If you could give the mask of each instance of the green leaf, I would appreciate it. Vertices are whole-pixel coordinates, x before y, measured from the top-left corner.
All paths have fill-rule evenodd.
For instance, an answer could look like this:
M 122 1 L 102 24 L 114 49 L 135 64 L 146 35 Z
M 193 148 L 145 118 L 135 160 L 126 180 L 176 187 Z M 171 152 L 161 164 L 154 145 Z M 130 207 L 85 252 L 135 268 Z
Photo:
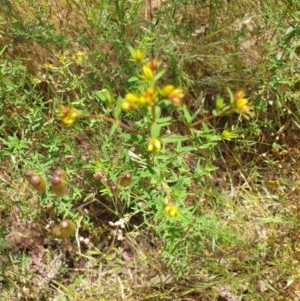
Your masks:
M 214 110 L 213 108 L 212 113 L 214 116 L 218 116 L 219 112 L 215 109 Z
M 223 108 L 224 104 L 224 99 L 218 95 L 217 94 L 216 105 L 216 109 L 217 113 Z
M 96 90 L 95 95 L 97 99 L 104 103 L 106 103 L 111 104 L 113 100 L 113 98 L 109 90 L 105 89 L 101 89 L 103 90 L 97 91 Z
M 121 103 L 122 99 L 120 96 L 117 101 L 116 106 L 114 111 L 114 115 L 115 119 L 119 119 L 121 112 Z
M 134 76 L 130 78 L 129 78 L 128 82 L 134 82 L 139 80 L 139 78 L 135 76 Z
M 0 51 L 0 55 L 3 55 L 4 51 L 6 50 L 7 46 L 4 46 Z
M 154 138 L 158 138 L 160 135 L 160 131 L 162 127 L 162 125 L 156 124 L 154 124 L 151 129 L 151 137 Z
M 162 126 L 167 126 L 171 124 L 172 117 L 165 117 L 157 119 L 157 123 L 161 125 Z
M 187 123 L 190 124 L 192 122 L 193 118 L 189 112 L 187 106 L 185 105 L 184 104 L 182 108 L 183 110 L 184 117 Z
M 205 172 L 209 172 L 208 173 L 215 171 L 219 169 L 219 167 L 212 165 L 208 165 L 206 166 L 205 167 Z
M 109 134 L 109 138 L 111 138 L 114 134 L 117 128 L 118 128 L 118 124 L 116 123 L 114 123 L 111 128 Z
M 169 136 L 162 138 L 162 141 L 165 143 L 172 143 L 184 141 L 188 140 L 188 137 L 176 135 L 173 135 Z
M 162 77 L 164 75 L 165 71 L 163 70 L 160 71 L 155 75 L 154 80 L 156 81 Z
M 191 152 L 195 150 L 195 147 L 193 146 L 188 146 L 184 147 L 180 147 L 179 149 L 176 150 L 180 153 L 185 153 L 183 152 L 187 153 Z
M 178 217 L 181 221 L 186 223 L 190 223 L 193 217 L 191 213 L 190 213 L 188 209 L 184 208 L 179 208 L 178 213 Z
M 103 157 L 107 160 L 110 160 L 109 154 L 107 152 L 106 146 L 102 146 L 101 150 L 102 150 Z
M 234 95 L 230 88 L 228 87 L 227 86 L 227 91 L 230 97 L 230 103 L 233 104 L 234 102 Z
M 212 143 L 206 143 L 199 146 L 198 145 L 198 149 L 210 149 L 218 144 L 216 143 L 210 142 Z

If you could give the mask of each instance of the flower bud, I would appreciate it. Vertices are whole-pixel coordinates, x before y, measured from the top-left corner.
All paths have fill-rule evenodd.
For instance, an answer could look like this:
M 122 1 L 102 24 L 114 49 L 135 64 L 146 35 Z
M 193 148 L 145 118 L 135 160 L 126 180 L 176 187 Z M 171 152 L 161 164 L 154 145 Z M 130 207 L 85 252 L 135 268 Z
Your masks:
M 42 193 L 46 191 L 46 186 L 45 182 L 41 177 L 37 175 L 34 175 L 30 178 L 30 182 L 35 189 L 40 193 Z
M 75 230 L 75 224 L 70 220 L 64 219 L 66 220 L 62 220 L 60 224 L 56 226 L 52 229 L 52 233 L 55 238 L 64 239 L 74 234 Z
M 159 152 L 161 150 L 162 146 L 162 144 L 160 140 L 156 138 L 152 138 L 148 141 L 148 145 L 147 149 L 149 152 L 156 151 L 154 152 Z
M 154 59 L 150 61 L 149 60 L 148 65 L 151 69 L 151 70 L 156 71 L 158 68 L 161 62 L 157 59 Z
M 114 196 L 116 197 L 119 193 L 119 191 L 118 186 L 111 181 L 109 179 L 108 184 L 108 185 L 113 195 Z
M 31 169 L 27 169 L 24 173 L 24 176 L 28 179 L 32 178 L 31 177 L 32 175 L 33 177 L 34 173 Z
M 54 176 L 51 182 L 52 191 L 58 196 L 61 196 L 65 194 L 66 192 L 66 185 L 65 181 L 66 175 L 65 171 L 62 169 L 59 168 L 54 171 Z
M 62 178 L 56 176 L 52 179 L 51 184 L 52 190 L 57 196 L 61 196 L 65 194 L 65 183 Z
M 24 176 L 25 176 L 27 180 L 31 185 L 37 192 L 42 193 L 46 191 L 46 184 L 45 182 L 40 176 L 30 169 L 28 169 L 24 172 Z
M 142 70 L 142 71 L 144 78 L 150 80 L 154 78 L 154 73 L 152 69 L 147 64 L 143 65 Z
M 128 174 L 121 175 L 118 177 L 117 182 L 119 186 L 124 187 L 128 187 L 132 182 L 132 177 L 130 173 L 126 173 Z
M 54 170 L 54 176 L 57 176 L 61 178 L 65 179 L 66 175 L 65 170 L 61 169 L 62 168 L 58 168 Z

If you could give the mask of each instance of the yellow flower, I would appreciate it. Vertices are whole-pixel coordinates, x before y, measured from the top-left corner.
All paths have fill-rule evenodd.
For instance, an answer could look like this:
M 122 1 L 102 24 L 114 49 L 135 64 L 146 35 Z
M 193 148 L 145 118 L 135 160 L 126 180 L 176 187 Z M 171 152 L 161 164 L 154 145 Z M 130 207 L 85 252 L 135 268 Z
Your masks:
M 154 102 L 156 97 L 154 89 L 150 88 L 147 88 L 145 92 L 140 96 L 138 102 L 142 105 L 153 105 Z
M 72 55 L 72 59 L 79 65 L 81 65 L 83 62 L 84 56 L 87 54 L 83 53 L 85 52 L 79 51 L 78 52 Z
M 70 125 L 71 125 L 80 118 L 82 117 L 82 112 L 74 108 L 63 106 L 61 106 L 58 113 L 58 117 L 62 120 L 63 123 L 69 126 Z
M 53 64 L 49 63 L 46 63 L 42 66 L 47 70 L 52 70 L 54 68 Z
M 124 100 L 121 104 L 121 109 L 126 112 L 131 110 L 135 109 L 136 105 L 135 103 L 127 101 L 128 100 Z
M 164 210 L 164 214 L 169 217 L 173 218 L 177 216 L 178 214 L 178 207 L 172 204 L 169 204 L 165 206 Z
M 248 103 L 248 99 L 245 98 L 245 93 L 242 89 L 235 94 L 234 99 L 235 110 L 237 113 L 244 114 L 250 114 L 252 109 L 249 105 Z
M 162 96 L 166 97 L 167 99 L 170 96 L 175 89 L 176 88 L 172 85 L 169 84 L 165 86 L 161 89 L 161 92 Z
M 142 62 L 145 57 L 145 52 L 142 50 L 136 49 L 138 50 L 134 50 L 131 52 L 132 60 L 138 63 Z
M 67 55 L 69 53 L 64 54 L 60 53 L 57 55 L 58 62 L 63 65 L 67 63 L 68 60 Z
M 161 89 L 161 95 L 165 97 L 170 100 L 173 104 L 178 106 L 181 105 L 181 100 L 184 96 L 183 90 L 180 88 L 176 88 L 172 85 L 168 84 Z
M 144 78 L 148 80 L 150 80 L 154 78 L 154 73 L 151 67 L 147 64 L 146 64 L 142 66 L 142 73 Z
M 227 140 L 230 141 L 231 139 L 231 133 L 229 131 L 225 130 L 224 129 L 221 135 L 221 137 L 223 140 Z
M 150 152 L 155 151 L 155 152 L 159 152 L 161 150 L 162 146 L 162 145 L 161 141 L 157 138 L 151 138 L 148 142 L 148 146 L 147 150 Z
M 127 93 L 125 96 L 125 98 L 121 104 L 121 109 L 124 111 L 129 111 L 135 109 L 136 106 L 139 101 L 139 97 L 136 95 L 132 93 Z
M 181 105 L 181 99 L 184 97 L 183 90 L 179 88 L 176 88 L 173 92 L 169 97 L 170 101 L 175 105 L 177 106 Z
M 134 109 L 137 105 L 151 105 L 155 102 L 156 94 L 153 88 L 148 88 L 140 95 L 139 96 L 133 93 L 128 93 L 125 95 L 125 99 L 122 103 L 121 106 L 122 110 L 126 111 Z
M 136 95 L 132 93 L 127 93 L 125 96 L 125 100 L 130 103 L 137 103 L 139 101 L 139 97 Z
M 224 140 L 230 141 L 231 139 L 237 137 L 237 135 L 236 134 L 231 132 L 227 130 L 223 130 L 223 132 L 221 134 L 221 138 Z

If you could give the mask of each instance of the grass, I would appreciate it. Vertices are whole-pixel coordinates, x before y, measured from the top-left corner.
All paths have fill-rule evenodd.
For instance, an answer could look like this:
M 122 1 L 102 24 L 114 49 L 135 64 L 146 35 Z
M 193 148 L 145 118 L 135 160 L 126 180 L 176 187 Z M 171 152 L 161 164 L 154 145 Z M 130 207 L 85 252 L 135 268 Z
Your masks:
M 228 2 L 183 0 L 159 1 L 45 1 L 1 0 L 0 112 L 0 276 L 1 300 L 216 300 L 299 300 L 299 272 L 297 268 L 300 250 L 298 242 L 299 222 L 299 152 L 298 148 L 299 120 L 299 4 L 295 1 L 250 1 Z

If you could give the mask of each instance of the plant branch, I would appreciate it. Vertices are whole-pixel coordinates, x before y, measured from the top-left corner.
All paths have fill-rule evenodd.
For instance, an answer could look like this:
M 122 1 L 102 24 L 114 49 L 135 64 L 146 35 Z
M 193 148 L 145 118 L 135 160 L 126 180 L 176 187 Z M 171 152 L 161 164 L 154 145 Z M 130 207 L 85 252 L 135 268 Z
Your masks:
M 132 133 L 136 133 L 136 130 L 133 128 L 125 124 L 119 120 L 118 120 L 105 116 L 90 114 L 89 113 L 89 117 L 96 119 L 102 119 L 109 122 L 113 124 L 118 124 L 118 125 Z

